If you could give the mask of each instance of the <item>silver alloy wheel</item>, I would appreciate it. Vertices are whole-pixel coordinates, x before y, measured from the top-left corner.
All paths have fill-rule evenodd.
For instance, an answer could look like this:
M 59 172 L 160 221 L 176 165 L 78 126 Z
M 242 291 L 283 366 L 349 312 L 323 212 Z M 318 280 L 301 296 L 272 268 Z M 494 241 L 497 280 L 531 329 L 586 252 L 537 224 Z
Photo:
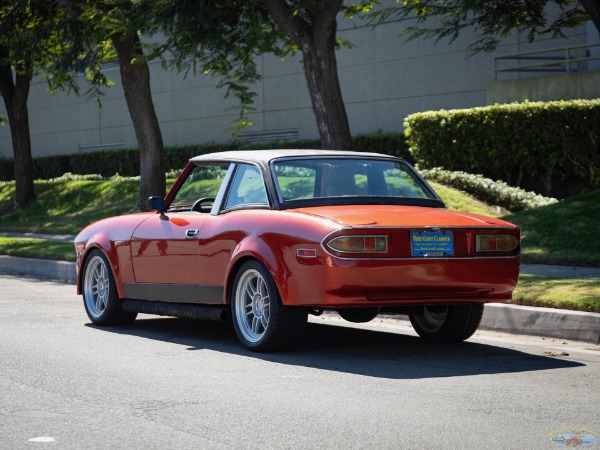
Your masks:
M 253 343 L 260 341 L 267 329 L 269 323 L 270 309 L 270 303 L 271 299 L 267 284 L 262 275 L 256 269 L 249 269 L 244 272 L 239 280 L 235 294 L 235 314 L 238 326 L 240 331 L 246 340 Z
M 110 282 L 107 265 L 100 256 L 94 256 L 87 264 L 84 279 L 83 293 L 87 309 L 90 315 L 96 318 L 100 317 L 106 309 L 110 292 Z
M 425 306 L 423 310 L 423 314 L 419 314 L 414 316 L 413 317 L 424 330 L 431 333 L 438 331 L 443 325 L 446 319 L 448 311 L 448 307 L 437 306 L 431 307 Z M 428 308 L 432 308 L 431 310 Z

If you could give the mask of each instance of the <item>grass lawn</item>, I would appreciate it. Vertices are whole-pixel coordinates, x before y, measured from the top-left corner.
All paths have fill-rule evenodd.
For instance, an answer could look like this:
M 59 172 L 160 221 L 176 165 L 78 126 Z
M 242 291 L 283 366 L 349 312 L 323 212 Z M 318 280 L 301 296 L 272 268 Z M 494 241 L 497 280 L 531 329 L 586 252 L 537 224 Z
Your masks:
M 428 181 L 428 182 L 444 202 L 449 209 L 469 212 L 494 217 L 498 217 L 508 212 L 501 208 L 495 206 L 491 206 L 483 202 L 468 194 L 436 182 Z
M 564 199 L 558 204 L 520 212 L 502 218 L 520 226 L 522 233 L 522 256 L 524 262 L 535 263 L 600 267 L 600 239 L 598 233 L 600 226 L 600 190 Z
M 136 203 L 139 185 L 139 181 L 127 180 L 116 181 L 106 180 L 104 181 L 67 181 L 52 183 L 35 183 L 37 199 L 26 206 L 23 211 L 10 214 L 4 214 L 0 216 L 0 230 L 6 231 L 57 234 L 75 234 L 90 223 L 103 218 L 124 213 L 132 209 Z M 0 210 L 9 204 L 14 196 L 14 185 L 0 185 Z
M 56 260 L 71 261 L 75 261 L 75 249 L 73 243 L 40 239 L 26 238 L 20 238 L 0 237 L 0 254 L 14 256 Z
M 596 312 L 600 312 L 600 284 L 598 280 L 584 279 L 573 279 L 551 278 L 529 275 L 521 275 L 519 279 L 518 285 L 513 295 L 513 304 L 536 306 Z

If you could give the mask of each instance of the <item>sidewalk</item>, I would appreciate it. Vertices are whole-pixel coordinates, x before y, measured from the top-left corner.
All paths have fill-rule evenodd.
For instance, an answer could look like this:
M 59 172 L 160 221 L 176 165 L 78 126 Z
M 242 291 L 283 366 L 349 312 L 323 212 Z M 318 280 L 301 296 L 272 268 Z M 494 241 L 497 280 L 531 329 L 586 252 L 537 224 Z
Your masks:
M 565 278 L 588 279 L 593 279 L 600 280 L 600 268 L 552 265 L 534 264 L 521 264 L 520 272 L 523 274 L 534 275 L 553 278 Z
M 501 304 L 490 304 L 486 306 L 480 328 L 517 334 L 525 334 L 589 342 L 600 345 L 600 313 L 592 313 L 548 308 Z M 0 274 L 35 277 L 41 279 L 59 280 L 72 284 L 76 282 L 75 263 L 69 262 L 15 257 L 0 255 Z M 548 277 L 567 278 L 600 279 L 600 268 L 590 268 L 563 266 L 554 266 L 534 264 L 521 264 L 521 273 Z M 0 236 L 15 237 L 26 237 L 57 240 L 72 242 L 75 236 L 62 236 L 0 232 Z

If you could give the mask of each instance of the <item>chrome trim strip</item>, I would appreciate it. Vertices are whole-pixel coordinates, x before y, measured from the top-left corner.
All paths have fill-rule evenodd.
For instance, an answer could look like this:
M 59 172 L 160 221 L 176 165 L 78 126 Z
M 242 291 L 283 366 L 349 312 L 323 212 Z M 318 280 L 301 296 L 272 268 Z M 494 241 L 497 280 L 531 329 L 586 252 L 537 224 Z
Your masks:
M 347 230 L 349 231 L 374 230 L 386 229 L 387 230 L 412 230 L 417 231 L 420 229 L 441 231 L 442 230 L 470 230 L 475 229 L 494 230 L 492 229 L 501 230 L 513 230 L 518 229 L 517 225 L 512 227 L 508 226 L 491 226 L 488 228 L 483 228 L 479 226 L 464 226 L 460 227 L 438 226 L 379 226 L 362 225 L 354 227 L 342 227 L 334 230 L 326 234 L 324 238 L 321 240 L 320 244 L 330 256 L 336 256 L 327 251 L 328 246 L 325 243 L 331 235 L 338 233 L 342 233 Z M 358 233 L 357 236 L 361 236 Z
M 231 180 L 236 167 L 235 163 L 229 161 L 229 166 L 226 174 L 220 187 L 214 202 L 211 210 L 210 215 L 214 216 L 218 215 L 224 200 L 226 192 L 228 192 L 229 186 Z
M 459 257 L 421 257 L 417 256 L 398 258 L 368 258 L 352 257 L 354 258 L 343 257 L 333 254 L 325 243 L 331 235 L 338 233 L 342 233 L 347 230 L 357 231 L 356 230 L 386 229 L 393 230 L 408 229 L 412 230 L 425 229 L 433 229 L 440 230 L 444 229 L 451 230 L 480 229 L 482 227 L 444 227 L 432 226 L 410 227 L 382 227 L 361 226 L 357 227 L 345 227 L 334 230 L 330 232 L 321 240 L 320 245 L 329 256 L 342 260 L 365 261 L 373 260 L 382 261 L 403 261 L 408 260 L 412 261 L 427 260 L 463 260 L 494 259 L 517 258 L 521 255 L 499 256 L 483 256 Z M 498 230 L 509 229 L 515 229 L 519 227 L 511 227 L 503 227 L 498 226 L 489 228 Z M 358 233 L 357 236 L 364 236 Z
M 361 225 L 353 227 L 352 226 L 340 228 L 329 233 L 330 234 L 343 230 L 359 230 L 363 229 L 367 230 L 376 229 L 391 229 L 389 230 L 398 229 L 409 229 L 417 231 L 420 229 L 433 230 L 441 230 L 445 229 L 452 230 L 462 230 L 481 229 L 486 231 L 495 229 L 500 230 L 513 230 L 520 227 L 516 226 L 491 225 L 469 226 L 419 226 L 383 226 Z
M 347 261 L 410 261 L 417 262 L 421 261 L 444 260 L 450 261 L 467 260 L 481 260 L 494 259 L 492 260 L 506 259 L 519 258 L 521 255 L 511 256 L 484 256 L 462 257 L 421 257 L 417 256 L 413 257 L 393 258 L 367 258 L 353 257 L 355 258 L 343 257 L 337 256 L 327 252 L 328 255 L 334 258 Z

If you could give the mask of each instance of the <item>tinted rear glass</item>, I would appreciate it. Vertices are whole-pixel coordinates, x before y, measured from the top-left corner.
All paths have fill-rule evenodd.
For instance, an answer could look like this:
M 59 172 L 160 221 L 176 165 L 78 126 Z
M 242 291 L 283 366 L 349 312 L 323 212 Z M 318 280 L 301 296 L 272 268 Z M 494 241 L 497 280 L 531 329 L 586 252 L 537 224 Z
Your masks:
M 278 161 L 273 164 L 274 174 L 281 201 L 285 202 L 314 199 L 360 197 L 369 197 L 397 199 L 424 199 L 437 200 L 435 193 L 429 188 L 409 165 L 399 161 L 387 160 L 339 158 L 308 158 L 299 160 L 286 160 Z

